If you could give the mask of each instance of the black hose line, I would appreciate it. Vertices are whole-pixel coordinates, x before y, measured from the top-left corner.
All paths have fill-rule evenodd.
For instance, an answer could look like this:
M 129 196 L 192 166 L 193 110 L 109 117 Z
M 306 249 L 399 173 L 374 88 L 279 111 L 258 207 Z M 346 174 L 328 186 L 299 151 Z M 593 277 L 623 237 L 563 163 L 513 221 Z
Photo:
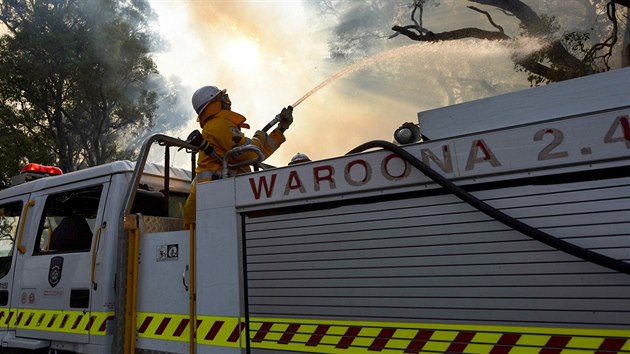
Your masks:
M 529 237 L 561 251 L 595 264 L 626 274 L 630 274 L 630 264 L 589 250 L 555 237 L 528 225 L 506 214 L 487 204 L 455 184 L 434 170 L 417 158 L 402 148 L 394 144 L 384 141 L 377 140 L 365 143 L 351 150 L 348 154 L 358 153 L 373 148 L 382 148 L 397 154 L 402 158 L 435 182 L 470 205 L 494 219 L 515 230 Z

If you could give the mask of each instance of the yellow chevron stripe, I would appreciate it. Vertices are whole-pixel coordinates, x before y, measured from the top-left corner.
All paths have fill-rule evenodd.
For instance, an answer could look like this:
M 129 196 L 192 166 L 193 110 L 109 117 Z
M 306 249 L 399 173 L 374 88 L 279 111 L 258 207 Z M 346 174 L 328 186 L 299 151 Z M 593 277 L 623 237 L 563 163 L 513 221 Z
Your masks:
M 468 325 L 326 320 L 267 318 L 251 318 L 249 333 L 251 348 L 299 352 L 371 354 L 376 352 L 387 354 L 402 354 L 407 350 L 414 352 L 413 346 L 421 342 L 421 353 L 446 352 L 460 334 L 468 334 L 468 341 L 462 344 L 462 353 L 490 353 L 505 335 L 512 334 L 515 339 L 509 346 L 509 354 L 526 354 L 539 353 L 555 337 L 567 337 L 566 345 L 558 350 L 558 354 L 592 354 L 598 351 L 605 340 L 616 340 L 622 346 L 616 353 L 630 354 L 630 330 L 507 326 Z M 85 313 L 78 311 L 28 309 L 12 310 L 0 307 L 0 328 L 17 328 L 31 330 L 79 334 L 106 335 L 106 321 L 113 318 L 113 312 L 101 312 Z M 137 322 L 138 337 L 161 340 L 188 342 L 190 327 L 188 314 L 138 313 Z M 198 315 L 197 343 L 202 345 L 232 347 L 241 347 L 244 333 L 238 325 L 245 320 L 234 317 L 210 316 Z M 421 330 L 425 333 L 423 339 L 417 339 Z M 317 332 L 321 326 L 327 327 L 324 332 Z
M 208 316 L 197 316 L 197 321 L 202 320 L 201 324 L 197 330 L 197 343 L 207 345 L 233 347 L 240 347 L 240 339 L 235 342 L 229 342 L 228 340 L 233 333 L 241 321 L 239 318 L 230 317 Z M 220 325 L 220 328 L 213 339 L 206 339 L 213 327 L 218 329 Z M 245 334 L 244 330 L 240 333 Z
M 186 324 L 183 330 L 176 334 L 176 332 L 182 323 L 182 320 L 188 320 L 190 316 L 179 314 L 149 313 L 138 313 L 138 317 L 136 322 L 139 338 L 144 338 L 184 342 L 189 340 L 190 323 Z M 205 345 L 232 347 L 240 347 L 240 336 L 238 336 L 236 341 L 228 341 L 236 328 L 239 333 L 237 326 L 240 322 L 238 318 L 215 316 L 197 316 L 197 322 L 199 325 L 197 329 L 197 343 Z M 213 335 L 209 336 L 212 331 Z
M 400 323 L 388 322 L 354 321 L 295 319 L 267 318 L 251 318 L 250 331 L 251 348 L 257 348 L 298 352 L 370 354 L 375 352 L 384 353 L 403 353 L 407 350 L 414 352 L 410 347 L 421 329 L 431 335 L 422 342 L 421 353 L 446 352 L 459 334 L 466 332 L 473 337 L 467 342 L 459 344 L 464 347 L 461 353 L 489 353 L 496 347 L 510 348 L 509 354 L 527 354 L 538 353 L 547 346 L 550 340 L 555 337 L 568 337 L 569 341 L 563 348 L 559 348 L 558 354 L 592 354 L 598 351 L 603 342 L 608 338 L 619 339 L 627 341 L 618 353 L 630 354 L 630 330 L 567 328 L 511 326 Z M 318 325 L 329 326 L 324 335 L 317 339 L 317 345 L 307 345 L 310 339 L 315 336 Z M 347 348 L 336 348 L 352 326 L 361 329 L 354 332 L 351 340 L 347 340 Z M 296 333 L 287 335 L 292 339 L 288 342 L 281 340 L 291 324 L 301 324 Z M 507 344 L 499 342 L 503 336 L 511 333 L 514 338 L 519 338 L 515 342 Z M 389 329 L 389 336 L 380 342 L 376 342 L 384 329 Z
M 113 312 L 92 312 L 57 310 L 28 309 L 10 310 L 6 308 L 0 308 L 0 328 L 14 328 L 52 332 L 58 332 L 87 335 L 106 335 L 105 321 L 110 317 L 113 316 Z
M 255 324 L 260 324 L 265 322 L 278 323 L 299 323 L 303 325 L 308 324 L 316 326 L 322 324 L 346 328 L 354 326 L 359 327 L 391 328 L 417 330 L 418 329 L 427 329 L 458 332 L 465 331 L 491 333 L 520 333 L 531 334 L 579 336 L 612 337 L 628 337 L 630 334 L 630 328 L 626 329 L 600 329 L 578 328 L 554 327 L 504 326 L 457 324 L 423 323 L 401 322 L 350 321 L 346 320 L 310 319 L 301 319 L 261 317 L 252 317 L 250 320 L 252 329 Z M 414 332 L 408 332 L 408 338 L 412 340 Z

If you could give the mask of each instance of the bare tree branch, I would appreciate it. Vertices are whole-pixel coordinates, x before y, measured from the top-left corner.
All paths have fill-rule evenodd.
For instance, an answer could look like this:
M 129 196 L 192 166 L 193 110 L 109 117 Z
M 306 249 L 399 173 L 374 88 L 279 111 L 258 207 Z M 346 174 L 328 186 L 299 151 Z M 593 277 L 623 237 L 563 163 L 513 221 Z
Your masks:
M 476 28 L 466 28 L 442 32 L 438 33 L 428 32 L 426 34 L 413 32 L 409 28 L 398 26 L 393 26 L 392 30 L 406 36 L 411 39 L 416 41 L 433 42 L 455 40 L 467 38 L 471 38 L 491 40 L 503 40 L 510 39 L 510 37 L 501 32 L 488 31 Z
M 513 57 L 514 63 L 531 73 L 530 80 L 535 83 L 543 81 L 552 82 L 587 75 L 595 71 L 611 69 L 608 63 L 617 41 L 618 26 L 615 11 L 615 4 L 630 6 L 630 0 L 611 0 L 607 7 L 608 17 L 612 24 L 612 30 L 609 37 L 601 43 L 593 45 L 590 49 L 579 51 L 584 42 L 588 39 L 588 35 L 575 32 L 564 34 L 561 38 L 557 38 L 554 26 L 554 18 L 550 16 L 540 16 L 529 6 L 520 0 L 468 0 L 469 2 L 481 5 L 490 6 L 507 15 L 515 17 L 526 35 L 535 36 L 548 42 L 545 46 L 523 58 Z M 415 41 L 434 42 L 456 40 L 466 38 L 493 40 L 504 40 L 511 39 L 510 35 L 505 34 L 504 28 L 495 21 L 489 12 L 474 6 L 467 6 L 471 10 L 485 15 L 489 23 L 498 31 L 490 31 L 477 28 L 463 28 L 434 33 L 428 29 L 417 26 L 421 23 L 415 20 L 414 13 L 422 13 L 423 1 L 415 0 L 412 16 L 413 25 L 398 25 L 391 28 L 396 33 L 390 37 L 401 34 Z M 578 46 L 568 47 L 567 41 L 579 41 Z M 628 51 L 628 60 L 630 63 L 630 45 Z
M 625 3 L 621 0 L 615 0 L 607 4 L 607 16 L 612 23 L 613 27 L 608 38 L 606 38 L 603 42 L 595 44 L 585 55 L 584 62 L 591 62 L 598 59 L 602 60 L 607 70 L 610 70 L 609 60 L 612 56 L 613 47 L 617 42 L 617 36 L 618 26 L 616 14 L 615 2 Z M 602 54 L 598 56 L 598 52 L 605 49 L 607 50 Z M 630 0 L 625 2 L 630 6 Z
M 468 6 L 468 8 L 486 15 L 487 18 L 490 23 L 496 28 L 501 32 L 499 33 L 504 33 L 504 31 L 503 27 L 495 23 L 490 14 L 486 11 L 484 11 L 473 6 Z

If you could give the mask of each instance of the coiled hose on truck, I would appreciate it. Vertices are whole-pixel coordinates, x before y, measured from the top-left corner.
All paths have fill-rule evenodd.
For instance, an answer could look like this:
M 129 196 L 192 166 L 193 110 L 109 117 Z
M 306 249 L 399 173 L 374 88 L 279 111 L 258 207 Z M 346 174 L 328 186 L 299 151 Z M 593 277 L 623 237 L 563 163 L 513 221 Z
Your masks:
M 485 214 L 511 228 L 522 233 L 527 236 L 554 248 L 558 250 L 582 259 L 589 262 L 626 274 L 630 274 L 630 264 L 586 249 L 560 239 L 528 225 L 500 211 L 484 202 L 463 189 L 441 175 L 417 158 L 402 148 L 394 144 L 384 141 L 377 140 L 365 143 L 351 150 L 348 154 L 358 153 L 373 148 L 382 148 L 397 154 L 436 183 L 462 200 Z

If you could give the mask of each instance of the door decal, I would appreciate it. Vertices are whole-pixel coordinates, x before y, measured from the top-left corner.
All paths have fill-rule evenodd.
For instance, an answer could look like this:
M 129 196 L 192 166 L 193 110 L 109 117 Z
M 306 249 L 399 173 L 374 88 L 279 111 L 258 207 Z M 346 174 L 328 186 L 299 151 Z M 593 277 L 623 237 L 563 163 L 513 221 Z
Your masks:
M 49 284 L 54 288 L 58 284 L 60 280 L 62 275 L 63 265 L 63 257 L 59 256 L 56 256 L 51 259 L 49 270 L 48 279 Z

